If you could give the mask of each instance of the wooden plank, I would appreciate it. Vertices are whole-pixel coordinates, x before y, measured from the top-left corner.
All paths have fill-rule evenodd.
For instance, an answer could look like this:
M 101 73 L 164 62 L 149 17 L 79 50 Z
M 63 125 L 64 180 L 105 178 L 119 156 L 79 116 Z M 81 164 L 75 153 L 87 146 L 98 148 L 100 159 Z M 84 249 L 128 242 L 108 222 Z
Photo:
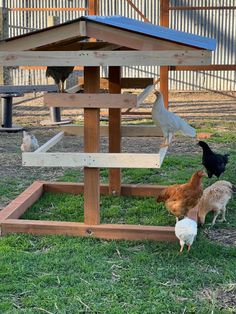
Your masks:
M 0 211 L 0 220 L 1 222 L 6 219 L 13 218 L 18 218 L 31 206 L 38 200 L 43 193 L 43 182 L 39 181 L 36 181 L 31 185 L 15 199 L 7 205 L 4 209 Z
M 149 85 L 152 85 L 154 82 L 153 78 L 134 78 L 130 77 L 132 78 L 121 78 L 121 88 L 126 89 L 142 89 Z M 109 82 L 108 78 L 100 78 L 100 88 L 103 89 L 108 89 L 108 86 Z M 83 86 L 84 82 L 84 78 L 83 77 L 79 77 L 79 83 L 77 83 L 81 86 Z
M 109 123 L 108 127 L 109 133 L 109 153 L 121 153 L 121 108 L 109 108 Z M 109 67 L 109 93 L 113 95 L 109 97 L 112 98 L 121 92 L 121 67 Z M 109 182 L 109 188 L 110 194 L 116 195 L 120 195 L 121 185 L 121 168 L 110 168 L 108 176 Z
M 51 92 L 55 92 L 57 91 L 57 87 L 54 83 L 54 85 L 26 85 L 28 86 L 22 85 L 8 85 L 0 86 L 0 93 L 26 93 L 37 92 L 46 91 Z
M 44 144 L 38 148 L 38 149 L 34 151 L 35 155 L 37 153 L 41 153 L 46 152 L 51 148 L 57 144 L 64 136 L 64 132 L 60 132 L 57 134 L 52 138 Z
M 22 153 L 22 166 L 47 167 L 78 167 L 101 168 L 160 168 L 160 158 L 159 154 L 146 154 L 142 153 L 138 154 L 130 153 L 57 153 L 59 152 L 51 153 L 52 152 L 44 153 L 26 153 Z
M 121 94 L 123 95 L 118 94 L 114 95 L 94 93 L 95 94 L 89 93 L 79 94 L 57 93 L 48 93 L 44 95 L 44 104 L 51 107 L 65 107 L 88 108 L 135 108 L 137 101 L 137 96 L 130 94 Z
M 169 67 L 169 71 L 236 71 L 236 64 L 213 64 L 209 65 L 205 65 L 189 66 L 182 65 L 178 66 L 171 66 Z
M 95 225 L 100 223 L 100 173 L 98 165 L 93 169 L 87 167 L 89 164 L 84 167 L 84 222 L 90 224 Z M 84 151 L 88 153 L 97 153 L 99 156 L 100 144 L 100 109 L 96 108 L 92 109 L 84 108 Z M 84 87 L 85 93 L 98 93 L 100 88 L 100 67 L 84 67 Z
M 165 186 L 158 185 L 144 184 L 122 184 L 121 189 L 121 195 L 126 196 L 150 197 L 156 197 L 158 194 Z M 82 183 L 60 182 L 44 182 L 44 191 L 47 192 L 58 193 L 79 194 L 83 193 L 84 189 L 84 184 Z M 109 195 L 109 185 L 107 184 L 100 184 L 100 193 L 103 195 Z
M 69 24 L 63 26 L 63 30 L 58 26 L 53 27 L 37 32 L 28 34 L 22 37 L 19 37 L 16 39 L 3 42 L 0 43 L 0 51 L 18 51 L 17 56 L 20 50 L 24 50 L 35 49 L 35 48 L 65 40 L 69 38 L 78 37 L 82 37 L 86 36 L 85 30 L 84 32 L 85 27 L 80 28 L 80 23 L 87 23 L 81 20 L 81 22 Z M 24 63 L 19 65 L 48 65 L 50 64 Z M 10 53 L 9 58 L 14 58 Z M 68 65 L 66 62 L 64 65 Z M 55 52 L 54 55 L 55 57 Z
M 162 67 L 160 67 L 160 92 L 162 93 L 163 97 L 164 104 L 167 109 L 168 107 L 169 102 L 169 98 L 168 77 L 168 67 L 166 66 Z M 160 25 L 162 26 L 169 27 L 169 0 L 168 1 L 164 0 L 161 0 L 160 5 Z M 185 64 L 185 62 L 182 63 Z
M 143 92 L 140 93 L 137 97 L 137 107 L 141 107 L 140 106 L 143 102 L 148 96 L 148 95 L 152 93 L 155 88 L 155 85 L 150 85 L 146 87 Z
M 128 66 L 135 65 L 139 66 L 157 65 L 161 66 L 174 65 L 179 65 L 183 64 L 188 65 L 196 65 L 211 64 L 211 51 L 198 49 L 194 50 L 187 48 L 184 50 L 179 50 L 147 51 L 55 51 L 0 51 L 0 64 L 7 66 L 38 65 L 49 66 L 72 66 L 76 65 L 87 66 Z M 0 50 L 4 50 L 3 49 L 0 44 Z
M 144 125 L 137 125 L 139 126 L 133 125 L 122 125 L 121 128 L 121 136 L 124 137 L 163 137 L 163 135 L 162 130 L 158 127 L 151 125 L 150 126 Z M 83 136 L 84 132 L 84 127 L 81 125 L 72 124 L 70 125 L 63 125 L 59 127 L 64 131 L 66 135 L 70 135 Z M 100 126 L 100 136 L 103 137 L 108 137 L 108 126 Z
M 163 50 L 167 51 L 172 50 L 181 50 L 196 49 L 186 45 L 182 45 L 177 43 L 169 42 L 169 41 L 146 36 L 141 34 L 139 34 L 125 30 L 113 28 L 109 26 L 95 23 L 87 21 L 87 36 L 96 38 L 96 39 L 127 47 L 133 49 L 141 50 L 144 51 L 159 50 L 159 51 Z
M 115 240 L 119 239 L 130 240 L 144 240 L 167 241 L 178 241 L 175 236 L 174 227 L 164 226 L 159 227 L 155 226 L 128 225 L 126 224 L 104 224 L 96 225 L 73 222 L 47 221 L 27 220 L 10 219 L 2 222 L 2 236 L 11 233 L 45 234 L 63 234 L 75 236 L 95 237 L 98 238 Z
M 39 12 L 58 11 L 68 12 L 69 11 L 88 11 L 88 9 L 86 8 L 80 7 L 82 8 L 74 7 L 52 7 L 46 8 L 34 7 L 36 8 L 28 7 L 16 7 L 14 8 L 9 8 L 10 11 L 17 12 L 21 12 L 23 11 L 30 12 L 34 11 Z
M 89 0 L 88 3 L 88 14 L 91 15 L 99 15 L 99 0 Z

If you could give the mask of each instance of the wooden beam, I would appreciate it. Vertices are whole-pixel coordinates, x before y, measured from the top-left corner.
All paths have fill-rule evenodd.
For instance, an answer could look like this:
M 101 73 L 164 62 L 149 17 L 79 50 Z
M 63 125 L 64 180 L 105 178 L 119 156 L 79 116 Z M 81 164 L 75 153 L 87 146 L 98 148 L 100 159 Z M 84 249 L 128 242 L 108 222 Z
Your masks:
M 141 107 L 140 106 L 143 102 L 148 96 L 148 95 L 152 93 L 155 88 L 155 85 L 150 85 L 146 87 L 143 92 L 138 95 L 137 98 L 137 107 Z
M 142 89 L 147 87 L 145 86 L 151 85 L 154 83 L 154 79 L 152 78 L 128 78 L 124 77 L 126 78 L 121 78 L 121 88 L 126 89 Z M 108 89 L 108 86 L 109 82 L 108 78 L 101 78 L 100 81 L 100 88 L 103 89 Z M 79 77 L 79 83 L 77 83 L 81 86 L 83 86 L 84 82 L 84 78 L 83 77 Z
M 81 22 L 69 24 L 63 26 L 63 32 L 60 27 L 61 26 L 56 26 L 39 32 L 27 34 L 26 36 L 20 37 L 16 39 L 3 42 L 0 43 L 0 51 L 17 51 L 19 52 L 15 54 L 21 53 L 19 51 L 33 49 L 42 46 L 65 40 L 69 38 L 76 37 L 82 37 L 86 36 L 85 27 L 85 21 L 81 21 Z M 41 65 L 36 63 L 32 64 L 26 62 L 18 65 Z M 9 58 L 14 58 L 10 53 Z M 67 65 L 66 63 L 63 65 Z M 46 65 L 48 64 L 41 64 Z M 55 52 L 54 55 L 55 57 Z
M 174 227 L 169 227 L 161 226 L 163 227 L 149 226 L 132 225 L 118 224 L 103 224 L 97 225 L 91 224 L 87 224 L 72 222 L 50 221 L 24 220 L 12 219 L 8 219 L 10 220 L 3 221 L 1 225 L 2 233 L 4 235 L 11 233 L 45 234 L 63 234 L 77 236 L 94 237 L 98 238 L 116 240 L 116 239 L 135 240 L 144 240 L 167 241 L 177 241 L 177 238 L 175 236 Z
M 186 66 L 182 65 L 178 66 L 171 66 L 169 67 L 169 71 L 236 71 L 236 64 L 210 64 L 212 65 L 208 65 Z
M 101 168 L 160 168 L 160 154 L 130 153 L 57 153 L 59 152 L 52 153 L 51 152 L 45 153 L 30 153 L 22 153 L 22 166 L 47 167 L 78 167 Z
M 141 16 L 145 22 L 150 23 L 151 23 L 150 20 L 148 20 L 144 14 L 137 8 L 131 0 L 126 0 L 129 5 L 137 12 L 139 16 Z
M 64 136 L 64 132 L 61 132 L 57 134 L 52 138 L 44 144 L 38 148 L 38 149 L 34 151 L 35 154 L 40 153 L 46 152 L 51 148 L 57 144 Z
M 108 128 L 109 132 L 109 153 L 120 153 L 121 151 L 121 107 L 117 108 L 109 108 L 109 124 Z M 121 93 L 121 67 L 109 67 L 109 90 L 110 98 L 116 96 Z M 109 176 L 109 188 L 110 194 L 116 195 L 120 195 L 121 183 L 121 168 L 110 168 L 108 178 Z
M 95 94 L 89 93 L 79 94 L 57 93 L 48 93 L 44 95 L 44 104 L 51 107 L 66 107 L 87 108 L 132 108 L 136 107 L 137 99 L 137 95 L 127 94 L 122 94 L 115 95 L 94 93 Z
M 53 7 L 46 8 L 42 8 L 36 7 L 38 8 L 26 7 L 17 7 L 15 8 L 9 8 L 10 11 L 15 12 L 26 12 L 24 11 L 29 12 L 35 11 L 38 12 L 56 11 L 61 11 L 65 12 L 72 11 L 88 11 L 88 9 L 86 8 L 80 7 L 82 8 L 72 7 L 57 7 L 53 8 Z
M 91 15 L 99 15 L 99 0 L 89 0 L 88 3 L 88 14 Z
M 31 206 L 38 200 L 43 193 L 43 182 L 39 181 L 36 181 L 31 185 L 15 199 L 7 205 L 4 209 L 0 211 L 0 222 L 4 221 L 5 219 L 14 218 L 18 218 Z
M 122 125 L 121 128 L 121 136 L 124 137 L 163 137 L 163 135 L 162 130 L 158 127 L 151 125 Z M 64 134 L 70 135 L 83 136 L 84 132 L 83 126 L 77 125 L 72 125 L 74 124 L 70 125 L 61 125 L 60 128 L 66 133 Z M 100 136 L 103 137 L 108 137 L 108 126 L 100 126 Z
M 0 51 L 0 64 L 7 66 L 35 65 L 52 66 L 72 66 L 76 65 L 93 66 L 122 66 L 141 65 L 139 66 L 157 65 L 161 66 L 168 65 L 180 65 L 184 63 L 186 65 L 197 65 L 210 64 L 211 60 L 211 53 L 210 51 L 198 49 L 192 50 L 186 49 L 188 50 L 146 51 L 78 51 L 34 51 L 20 51 L 16 52 L 12 51 Z
M 85 166 L 84 171 L 84 223 L 89 224 L 95 225 L 100 223 L 100 175 L 99 166 L 93 169 L 89 168 Z M 84 151 L 88 153 L 98 153 L 100 149 L 100 109 L 96 108 L 91 109 L 85 108 L 84 111 Z M 100 88 L 100 67 L 84 67 L 84 87 L 85 93 L 98 93 Z
M 161 66 L 160 69 L 160 92 L 162 93 L 165 107 L 168 108 L 169 98 L 168 93 L 169 95 L 168 82 L 168 67 L 166 66 Z M 169 27 L 169 0 L 160 0 L 160 25 L 162 26 Z
M 165 186 L 158 185 L 144 184 L 122 184 L 121 187 L 121 195 L 124 196 L 128 196 L 149 197 L 156 197 Z M 82 183 L 60 182 L 44 182 L 44 192 L 61 193 L 75 194 L 79 194 L 83 193 L 84 189 L 84 184 Z M 109 185 L 107 184 L 100 184 L 100 193 L 103 195 L 109 195 Z
M 158 51 L 163 50 L 167 51 L 168 50 L 183 50 L 196 49 L 189 46 L 167 41 L 165 40 L 154 38 L 128 31 L 120 29 L 112 28 L 109 26 L 99 24 L 87 21 L 87 36 L 97 38 L 98 40 L 107 41 L 111 43 L 127 47 L 133 49 L 145 51 L 158 50 Z
M 54 85 L 26 85 L 28 86 L 22 85 L 8 85 L 0 86 L 0 93 L 25 93 L 40 92 L 44 91 L 51 92 L 55 92 L 57 91 L 57 87 L 54 83 Z

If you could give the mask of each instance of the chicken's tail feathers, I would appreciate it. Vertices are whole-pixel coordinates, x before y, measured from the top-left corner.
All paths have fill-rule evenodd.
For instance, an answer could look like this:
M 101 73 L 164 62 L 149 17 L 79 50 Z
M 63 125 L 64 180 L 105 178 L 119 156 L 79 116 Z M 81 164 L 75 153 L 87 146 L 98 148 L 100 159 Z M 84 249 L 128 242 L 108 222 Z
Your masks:
M 185 135 L 187 136 L 194 137 L 196 136 L 196 132 L 195 128 L 194 128 L 188 124 L 185 120 L 181 120 L 181 127 L 180 131 Z
M 235 193 L 236 193 L 236 185 L 233 185 L 232 183 L 232 192 Z
M 159 202 L 165 202 L 168 197 L 169 197 L 168 188 L 169 187 L 164 186 L 159 188 L 158 189 L 156 192 L 156 201 Z
M 227 165 L 229 158 L 227 157 L 231 156 L 229 154 L 225 154 L 224 156 L 224 160 Z

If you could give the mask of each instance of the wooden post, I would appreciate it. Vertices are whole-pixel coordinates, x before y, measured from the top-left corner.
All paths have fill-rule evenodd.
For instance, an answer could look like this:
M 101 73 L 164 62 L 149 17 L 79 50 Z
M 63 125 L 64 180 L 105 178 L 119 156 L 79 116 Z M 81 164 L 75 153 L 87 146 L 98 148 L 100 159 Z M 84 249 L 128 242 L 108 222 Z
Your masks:
M 99 168 L 89 168 L 85 167 L 84 170 L 84 220 L 85 224 L 100 224 L 100 183 Z M 100 109 L 96 108 L 86 109 L 84 111 L 84 152 L 99 152 L 100 148 Z M 100 86 L 100 67 L 84 67 L 84 89 L 85 93 L 98 93 Z
M 8 38 L 8 30 L 9 26 L 8 17 L 8 9 L 4 7 L 0 7 L 0 40 L 2 40 L 6 38 Z M 0 85 L 5 85 L 10 83 L 9 80 L 9 71 L 7 67 L 0 66 Z
M 110 108 L 109 111 L 109 153 L 120 153 L 121 151 L 121 108 Z M 121 94 L 121 67 L 109 67 L 109 94 Z M 121 168 L 109 168 L 109 193 L 111 194 L 120 195 L 121 189 Z
M 89 14 L 90 15 L 99 15 L 99 0 L 89 0 L 89 8 L 88 6 L 89 12 L 88 10 Z
M 160 90 L 163 95 L 164 103 L 166 108 L 168 108 L 168 66 L 161 66 L 160 69 Z M 160 3 L 160 25 L 162 26 L 169 27 L 169 0 L 161 0 Z

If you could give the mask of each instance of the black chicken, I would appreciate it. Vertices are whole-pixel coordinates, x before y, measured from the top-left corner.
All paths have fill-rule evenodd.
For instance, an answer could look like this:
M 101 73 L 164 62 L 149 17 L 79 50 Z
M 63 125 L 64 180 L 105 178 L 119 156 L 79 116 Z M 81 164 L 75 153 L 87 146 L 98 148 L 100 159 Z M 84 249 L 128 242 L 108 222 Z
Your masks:
M 210 178 L 214 175 L 218 178 L 225 170 L 226 165 L 228 162 L 228 158 L 229 154 L 222 155 L 213 152 L 208 145 L 208 144 L 203 141 L 199 141 L 198 144 L 203 150 L 202 163 L 206 169 L 207 170 L 208 178 Z
M 64 84 L 65 81 L 72 72 L 73 72 L 74 66 L 48 66 L 46 72 L 46 77 L 52 77 L 58 87 L 59 92 L 63 92 L 65 91 Z

